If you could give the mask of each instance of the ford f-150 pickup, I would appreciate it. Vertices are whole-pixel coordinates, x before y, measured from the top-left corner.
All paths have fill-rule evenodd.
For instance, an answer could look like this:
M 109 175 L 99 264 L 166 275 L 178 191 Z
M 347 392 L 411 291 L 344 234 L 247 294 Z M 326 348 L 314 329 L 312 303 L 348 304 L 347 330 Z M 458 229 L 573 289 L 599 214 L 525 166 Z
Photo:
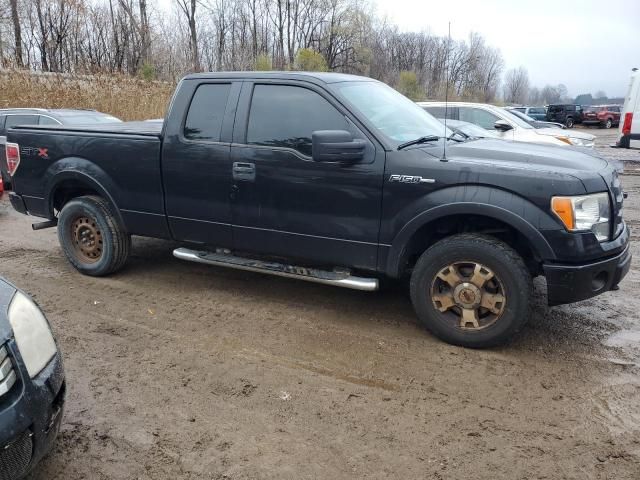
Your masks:
M 630 267 L 629 232 L 622 218 L 623 191 L 615 169 L 603 159 L 577 149 L 469 137 L 447 128 L 411 101 L 380 82 L 361 77 L 333 73 L 269 72 L 190 74 L 179 83 L 164 122 L 136 122 L 94 126 L 25 126 L 9 129 L 6 148 L 7 160 L 15 191 L 9 194 L 15 210 L 47 219 L 33 228 L 56 227 L 64 255 L 84 275 L 104 276 L 126 265 L 132 235 L 172 239 L 183 243 L 173 254 L 185 260 L 279 275 L 362 290 L 377 290 L 381 278 L 409 279 L 412 302 L 421 324 L 447 342 L 470 347 L 484 347 L 502 343 L 523 327 L 530 313 L 533 277 L 546 276 L 549 306 L 578 301 L 615 289 Z

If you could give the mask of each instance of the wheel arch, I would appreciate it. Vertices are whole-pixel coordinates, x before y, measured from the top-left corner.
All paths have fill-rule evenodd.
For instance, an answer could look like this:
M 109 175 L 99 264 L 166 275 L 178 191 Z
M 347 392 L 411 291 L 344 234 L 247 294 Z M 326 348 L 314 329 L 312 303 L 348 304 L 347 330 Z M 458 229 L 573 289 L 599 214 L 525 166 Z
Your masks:
M 68 200 L 85 195 L 96 195 L 106 200 L 112 208 L 119 221 L 124 225 L 123 219 L 114 196 L 110 193 L 114 188 L 113 183 L 106 173 L 94 164 L 85 159 L 67 158 L 52 166 L 48 172 L 45 190 L 47 194 L 45 201 L 51 219 L 55 216 L 55 212 L 60 210 Z
M 547 241 L 536 227 L 513 211 L 493 205 L 471 202 L 461 202 L 438 206 L 416 216 L 404 226 L 394 239 L 387 257 L 386 272 L 389 277 L 401 277 L 419 255 L 432 244 L 441 239 L 456 233 L 471 232 L 479 232 L 492 233 L 499 238 L 506 235 L 510 238 L 513 247 L 523 256 L 528 254 L 534 261 L 556 258 L 553 250 Z

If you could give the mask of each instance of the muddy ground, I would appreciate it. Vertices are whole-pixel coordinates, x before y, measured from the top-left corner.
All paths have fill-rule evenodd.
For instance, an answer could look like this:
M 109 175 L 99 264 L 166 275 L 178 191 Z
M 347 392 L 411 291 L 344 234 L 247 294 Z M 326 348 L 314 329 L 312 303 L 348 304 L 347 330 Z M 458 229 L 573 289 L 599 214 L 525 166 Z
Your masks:
M 377 293 L 358 292 L 182 262 L 171 257 L 172 243 L 135 238 L 132 258 L 125 270 L 108 278 L 95 279 L 77 274 L 63 258 L 54 230 L 31 232 L 29 219 L 12 211 L 5 197 L 0 203 L 0 273 L 34 296 L 47 313 L 65 357 L 68 388 L 67 408 L 57 446 L 30 479 L 304 479 L 383 478 L 406 479 L 640 479 L 640 243 L 634 244 L 634 266 L 619 290 L 579 304 L 547 309 L 543 282 L 537 284 L 537 305 L 527 328 L 508 347 L 482 351 L 467 350 L 444 344 L 418 327 L 404 285 Z M 624 176 L 627 191 L 626 220 L 634 229 L 640 229 L 640 176 Z

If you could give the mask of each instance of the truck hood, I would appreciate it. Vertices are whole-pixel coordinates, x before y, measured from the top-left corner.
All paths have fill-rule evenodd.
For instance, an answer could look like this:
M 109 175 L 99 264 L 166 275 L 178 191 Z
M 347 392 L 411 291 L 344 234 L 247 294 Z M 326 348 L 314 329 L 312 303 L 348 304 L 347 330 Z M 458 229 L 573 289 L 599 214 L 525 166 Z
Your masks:
M 597 172 L 608 166 L 607 161 L 593 154 L 580 149 L 535 143 L 508 141 L 499 139 L 485 138 L 447 146 L 447 157 L 473 162 L 478 161 L 510 165 L 516 168 L 525 168 L 533 170 L 540 170 L 570 174 L 576 176 L 576 172 Z

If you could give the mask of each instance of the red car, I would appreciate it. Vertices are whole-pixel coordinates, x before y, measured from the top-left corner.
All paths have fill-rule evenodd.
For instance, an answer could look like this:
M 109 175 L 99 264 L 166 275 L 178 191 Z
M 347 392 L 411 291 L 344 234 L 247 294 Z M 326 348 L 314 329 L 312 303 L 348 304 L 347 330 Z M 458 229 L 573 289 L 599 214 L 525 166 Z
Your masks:
M 584 112 L 583 123 L 585 125 L 597 125 L 608 129 L 619 125 L 621 114 L 620 106 L 614 105 L 606 105 L 602 106 L 596 106 L 586 107 Z

